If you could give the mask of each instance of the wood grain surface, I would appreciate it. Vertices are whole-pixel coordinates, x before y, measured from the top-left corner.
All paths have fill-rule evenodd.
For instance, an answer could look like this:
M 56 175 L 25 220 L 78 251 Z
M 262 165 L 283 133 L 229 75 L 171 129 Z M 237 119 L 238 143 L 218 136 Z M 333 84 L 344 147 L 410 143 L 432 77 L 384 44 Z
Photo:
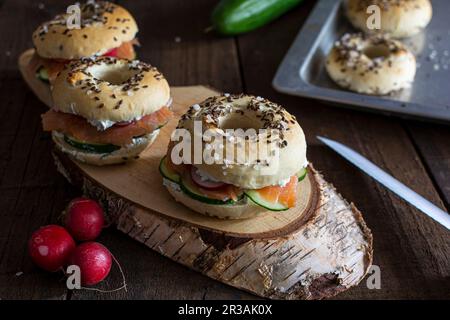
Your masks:
M 450 130 L 448 126 L 404 120 L 329 106 L 317 101 L 279 94 L 272 89 L 271 82 L 277 67 L 316 1 L 309 0 L 282 18 L 254 32 L 234 38 L 222 38 L 203 31 L 209 26 L 209 15 L 216 1 L 206 0 L 186 1 L 182 0 L 146 1 L 117 1 L 132 12 L 140 27 L 139 38 L 143 46 L 138 51 L 139 58 L 158 66 L 172 85 L 209 85 L 227 92 L 245 92 L 257 94 L 281 103 L 292 113 L 296 115 L 306 134 L 309 146 L 308 157 L 348 200 L 357 204 L 374 236 L 374 263 L 381 269 L 381 289 L 369 290 L 364 281 L 358 286 L 340 295 L 336 299 L 450 299 L 450 239 L 448 231 L 407 204 L 350 165 L 318 142 L 314 136 L 323 135 L 340 141 L 355 149 L 442 208 L 449 210 L 450 196 Z M 41 130 L 39 115 L 46 110 L 21 79 L 16 65 L 19 54 L 32 46 L 31 33 L 37 25 L 66 8 L 72 1 L 44 1 L 2 0 L 0 4 L 0 94 L 3 102 L 0 122 L 0 298 L 38 299 L 248 299 L 254 296 L 221 284 L 174 263 L 114 230 L 105 231 L 99 241 L 108 246 L 123 266 L 129 290 L 107 294 L 85 291 L 68 292 L 61 274 L 47 274 L 35 268 L 27 256 L 26 243 L 32 231 L 42 225 L 56 223 L 61 212 L 71 198 L 80 195 L 80 191 L 73 188 L 56 172 L 51 155 L 51 138 Z M 121 285 L 121 276 L 115 268 L 101 288 L 114 288 Z

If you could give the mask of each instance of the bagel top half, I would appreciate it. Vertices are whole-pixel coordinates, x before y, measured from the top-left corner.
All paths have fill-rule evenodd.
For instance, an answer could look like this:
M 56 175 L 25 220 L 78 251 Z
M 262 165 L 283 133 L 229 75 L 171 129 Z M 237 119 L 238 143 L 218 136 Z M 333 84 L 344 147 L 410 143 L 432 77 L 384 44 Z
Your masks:
M 208 144 L 214 143 L 215 148 L 224 151 L 210 154 L 215 160 L 212 164 L 205 161 L 192 164 L 213 179 L 245 189 L 259 189 L 267 186 L 278 185 L 295 175 L 307 165 L 306 152 L 306 141 L 302 129 L 295 118 L 279 105 L 263 98 L 249 95 L 226 95 L 211 97 L 199 104 L 194 105 L 181 117 L 177 129 L 186 129 L 195 140 L 197 133 L 194 129 L 196 124 L 202 123 L 202 130 L 200 140 L 204 139 L 204 134 L 207 130 L 216 134 L 209 142 L 202 142 L 202 151 L 208 151 Z M 244 136 L 234 133 L 236 129 L 248 130 L 254 128 L 255 135 Z M 173 156 L 172 149 L 176 155 L 175 143 L 172 141 L 168 151 L 168 156 Z M 256 148 L 267 148 L 264 152 L 258 153 Z M 232 154 L 226 151 L 233 149 Z M 195 148 L 195 143 L 190 144 Z M 194 154 L 195 150 L 190 153 Z
M 97 121 L 126 122 L 134 120 L 157 111 L 170 103 L 170 89 L 167 81 L 161 73 L 153 66 L 136 60 L 132 61 L 110 57 L 98 57 L 94 58 L 85 58 L 68 63 L 54 81 L 52 93 L 54 110 L 81 116 L 89 121 Z
M 346 15 L 353 26 L 367 33 L 380 33 L 387 34 L 394 38 L 403 38 L 412 36 L 418 33 L 428 25 L 432 17 L 432 6 L 430 0 L 394 0 L 390 1 L 382 0 L 347 0 L 346 5 Z M 374 5 L 380 7 L 381 19 L 381 29 L 377 30 L 372 30 L 368 28 L 367 23 L 369 18 L 372 13 L 367 12 L 369 6 Z
M 130 41 L 134 39 L 138 29 L 137 25 L 133 17 L 127 10 L 120 6 L 106 1 L 88 1 L 84 4 L 80 5 L 81 16 L 80 23 L 80 28 L 69 29 L 68 24 L 68 20 L 72 21 L 71 14 L 66 13 L 58 15 L 53 19 L 42 24 L 35 30 L 32 37 L 33 43 L 39 56 L 44 58 L 69 60 L 96 55 L 101 55 L 114 48 L 119 47 L 122 43 Z

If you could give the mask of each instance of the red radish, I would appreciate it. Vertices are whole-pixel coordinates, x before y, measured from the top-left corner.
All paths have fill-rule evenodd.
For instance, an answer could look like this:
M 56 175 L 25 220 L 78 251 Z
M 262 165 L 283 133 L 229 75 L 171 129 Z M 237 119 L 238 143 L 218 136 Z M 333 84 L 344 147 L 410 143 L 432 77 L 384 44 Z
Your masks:
M 108 249 L 99 243 L 95 242 L 87 242 L 79 245 L 74 251 L 70 260 L 71 264 L 76 265 L 80 268 L 81 278 L 81 285 L 93 285 L 97 284 L 107 277 L 110 271 L 112 263 L 112 256 Z
M 217 189 L 225 185 L 225 183 L 208 180 L 206 180 L 198 174 L 197 170 L 199 170 L 193 166 L 191 166 L 191 177 L 194 182 L 201 187 L 207 189 Z
M 34 263 L 43 269 L 52 272 L 58 271 L 66 265 L 75 247 L 75 242 L 69 233 L 63 227 L 55 225 L 48 225 L 37 230 L 32 235 L 28 245 L 29 249 L 29 253 Z
M 104 215 L 103 210 L 99 204 L 95 201 L 87 198 L 76 198 L 70 202 L 67 208 L 65 222 L 65 226 L 75 239 L 81 241 L 88 241 L 96 239 L 101 232 L 104 225 Z
M 117 48 L 114 48 L 104 54 L 103 56 L 116 57 L 117 55 Z

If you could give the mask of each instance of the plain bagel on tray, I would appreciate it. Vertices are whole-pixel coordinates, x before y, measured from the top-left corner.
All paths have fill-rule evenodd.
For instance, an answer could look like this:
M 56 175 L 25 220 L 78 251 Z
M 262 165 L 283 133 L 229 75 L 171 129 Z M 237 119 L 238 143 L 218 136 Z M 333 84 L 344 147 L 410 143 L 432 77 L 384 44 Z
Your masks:
M 307 162 L 306 155 L 306 143 L 304 133 L 295 118 L 279 105 L 263 98 L 246 95 L 232 95 L 227 94 L 209 98 L 201 103 L 193 105 L 180 119 L 177 129 L 187 130 L 192 141 L 203 141 L 200 147 L 203 155 L 209 154 L 213 160 L 203 159 L 199 162 L 185 163 L 173 159 L 180 153 L 176 143 L 171 142 L 166 157 L 162 160 L 160 170 L 164 178 L 164 184 L 175 199 L 197 212 L 221 218 L 241 219 L 251 217 L 265 211 L 283 211 L 295 207 L 298 191 L 298 182 L 305 178 Z M 207 131 L 215 133 L 215 140 L 206 139 Z M 221 152 L 211 152 L 213 142 Z M 239 130 L 250 132 L 254 129 L 254 134 L 242 135 Z M 195 143 L 190 143 L 191 154 L 195 153 Z M 195 131 L 196 123 L 202 127 L 201 131 Z M 262 155 L 256 151 L 261 149 L 268 150 Z M 229 150 L 234 150 L 231 157 L 227 154 Z
M 56 79 L 52 90 L 54 107 L 42 116 L 44 131 L 52 131 L 53 139 L 57 147 L 77 160 L 91 164 L 102 165 L 120 163 L 135 159 L 143 150 L 153 142 L 159 132 L 159 128 L 166 124 L 172 115 L 169 106 L 171 101 L 169 85 L 161 73 L 154 67 L 142 62 L 125 60 L 108 57 L 86 58 L 68 64 Z
M 380 33 L 387 34 L 395 38 L 403 38 L 412 36 L 418 33 L 428 25 L 432 17 L 432 6 L 430 0 L 347 0 L 346 7 L 346 15 L 353 26 L 367 33 Z M 375 5 L 379 7 L 381 12 L 381 29 L 376 29 L 372 30 L 367 27 L 367 23 L 369 16 L 367 10 L 370 5 Z
M 365 35 L 361 33 L 355 34 L 346 34 L 338 41 L 335 44 L 328 56 L 326 63 L 326 69 L 331 78 L 341 87 L 360 93 L 375 95 L 385 95 L 402 89 L 409 88 L 414 80 L 416 72 L 416 59 L 409 49 L 400 42 L 395 40 L 389 39 L 381 35 Z

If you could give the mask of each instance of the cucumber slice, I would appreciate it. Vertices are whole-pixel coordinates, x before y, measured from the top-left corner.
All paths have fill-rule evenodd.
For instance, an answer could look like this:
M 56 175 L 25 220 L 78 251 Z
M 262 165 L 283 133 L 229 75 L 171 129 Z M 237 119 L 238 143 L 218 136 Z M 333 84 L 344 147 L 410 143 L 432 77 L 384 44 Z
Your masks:
M 248 190 L 246 191 L 245 192 L 246 196 L 251 199 L 254 203 L 271 211 L 284 211 L 289 209 L 289 208 L 280 203 L 275 203 L 269 202 L 261 197 L 258 191 L 256 190 Z M 306 167 L 302 169 L 297 173 L 298 180 L 299 182 L 301 181 L 306 177 L 307 173 L 307 169 Z
M 159 169 L 160 172 L 163 177 L 171 181 L 176 183 L 180 183 L 180 176 L 175 172 L 166 166 L 166 156 L 164 156 L 161 160 L 160 162 Z
M 82 142 L 76 140 L 65 135 L 64 136 L 64 141 L 73 147 L 81 150 L 85 152 L 103 154 L 108 154 L 120 149 L 122 147 L 114 145 L 110 144 L 98 144 Z
M 280 203 L 275 203 L 269 202 L 262 198 L 257 190 L 247 190 L 246 192 L 245 190 L 245 195 L 256 204 L 268 210 L 273 211 L 285 211 L 289 209 L 288 207 L 283 205 Z
M 47 71 L 42 65 L 36 72 L 36 77 L 42 81 L 48 84 L 49 84 L 49 79 Z
M 237 201 L 230 199 L 226 201 L 223 201 L 209 198 L 202 194 L 198 187 L 188 178 L 182 178 L 180 184 L 181 190 L 192 198 L 198 201 L 209 204 L 218 205 L 232 205 L 239 201 L 243 198 L 244 194 L 241 195 Z
M 306 177 L 307 173 L 307 167 L 306 167 L 302 169 L 297 173 L 298 181 L 299 182 L 301 181 Z

